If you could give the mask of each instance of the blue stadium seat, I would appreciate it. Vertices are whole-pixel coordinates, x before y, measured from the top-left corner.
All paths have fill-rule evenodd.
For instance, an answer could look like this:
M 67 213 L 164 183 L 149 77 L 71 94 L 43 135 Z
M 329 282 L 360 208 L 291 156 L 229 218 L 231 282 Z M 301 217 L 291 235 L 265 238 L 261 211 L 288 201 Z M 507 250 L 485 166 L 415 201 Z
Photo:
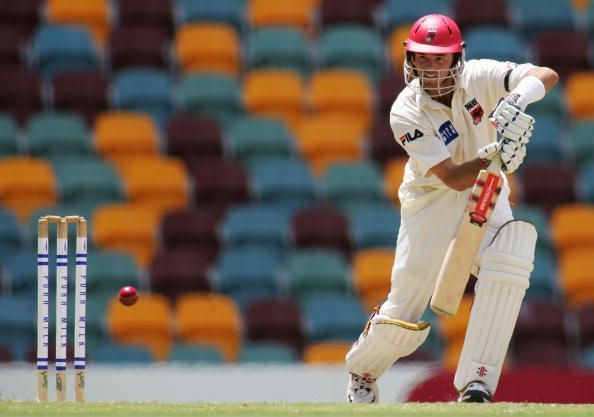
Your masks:
M 537 246 L 546 250 L 553 250 L 553 244 L 549 220 L 545 211 L 540 207 L 534 205 L 522 204 L 513 207 L 513 213 L 514 219 L 528 221 L 534 225 L 538 233 Z
M 18 133 L 16 123 L 13 117 L 7 113 L 0 113 L 0 158 L 9 156 L 13 156 L 19 153 Z
M 35 297 L 27 296 L 10 296 L 2 295 L 0 298 L 0 330 L 0 344 L 10 346 L 16 360 L 24 360 L 31 347 L 34 346 L 36 333 L 36 318 L 37 310 Z
M 209 0 L 176 0 L 179 6 L 178 23 L 201 22 L 219 22 L 233 25 L 237 30 L 241 30 L 244 23 L 243 21 L 245 12 L 246 0 L 219 0 L 215 1 Z
M 8 257 L 13 252 L 23 246 L 23 237 L 21 233 L 20 226 L 16 217 L 13 212 L 0 209 L 0 261 L 1 261 Z
M 295 352 L 289 347 L 282 344 L 270 342 L 259 342 L 257 343 L 245 343 L 242 348 L 239 355 L 239 363 L 248 364 L 287 364 L 296 362 L 297 360 Z
M 570 0 L 557 0 L 553 2 L 546 2 L 546 8 L 540 0 L 514 0 L 509 2 L 509 6 L 513 15 L 516 16 L 519 23 L 519 28 L 524 35 L 531 39 L 540 32 L 545 30 L 562 29 L 572 30 L 575 26 L 573 9 Z
M 89 292 L 95 298 L 107 301 L 115 295 L 122 286 L 131 285 L 137 288 L 142 288 L 144 287 L 139 268 L 134 259 L 129 253 L 116 251 L 102 250 L 95 249 L 89 252 L 88 257 L 88 268 L 92 275 L 92 279 L 88 280 L 87 287 Z
M 392 248 L 395 246 L 400 226 L 400 214 L 392 205 L 386 204 L 362 204 L 347 211 L 348 215 L 351 235 L 356 249 L 383 248 Z
M 377 166 L 371 161 L 357 163 L 336 163 L 327 168 L 323 180 L 326 196 L 332 204 L 346 210 L 349 206 L 365 203 L 384 203 L 388 201 L 384 191 L 383 184 L 383 178 Z
M 160 70 L 139 68 L 140 69 L 133 69 L 123 70 L 117 73 L 112 87 L 113 91 L 112 96 L 112 100 L 114 107 L 120 109 L 144 112 L 150 114 L 163 129 L 166 125 L 173 111 L 173 85 L 168 72 Z
M 528 151 L 524 163 L 524 167 L 534 163 L 560 163 L 563 161 L 562 136 L 562 126 L 560 117 L 548 114 L 539 114 L 531 111 L 531 115 L 535 118 L 536 122 L 534 126 L 533 136 L 530 140 Z
M 466 59 L 491 59 L 503 61 L 508 61 L 520 63 L 526 62 L 526 47 L 519 36 L 515 33 L 506 28 L 489 26 L 480 26 L 468 30 L 464 33 L 464 37 L 466 45 Z
M 27 138 L 28 150 L 31 155 L 45 157 L 72 155 L 89 155 L 93 152 L 93 148 L 88 127 L 80 114 L 71 112 L 59 112 L 44 112 L 35 114 L 29 118 L 27 126 Z
M 581 355 L 580 364 L 585 367 L 589 369 L 594 369 L 594 346 L 592 346 L 588 348 L 583 350 Z
M 59 72 L 67 70 L 89 70 L 98 68 L 100 64 L 96 46 L 89 31 L 81 27 L 69 26 L 43 26 L 36 31 L 33 37 L 31 51 L 33 63 L 39 70 L 42 77 L 46 79 L 50 79 Z
M 98 363 L 111 364 L 148 364 L 154 361 L 150 350 L 146 347 L 127 345 L 121 345 L 107 344 L 94 349 L 88 354 L 89 361 Z
M 37 293 L 37 256 L 34 249 L 27 248 L 18 250 L 13 252 L 10 257 L 4 260 L 4 279 L 10 283 L 10 289 L 12 294 L 20 296 L 27 296 L 34 300 Z M 53 267 L 54 262 L 51 263 Z
M 385 6 L 382 18 L 388 33 L 391 32 L 394 27 L 406 24 L 411 24 L 424 15 L 435 13 L 452 16 L 452 0 L 417 0 L 412 2 L 397 0 L 387 0 Z
M 585 164 L 579 169 L 578 174 L 578 186 L 579 192 L 583 201 L 587 203 L 594 204 L 594 160 Z
M 539 114 L 547 114 L 555 116 L 565 120 L 567 114 L 567 110 L 565 106 L 565 98 L 563 90 L 561 86 L 557 84 L 549 91 L 547 93 L 543 99 L 530 104 L 530 111 Z
M 188 113 L 209 117 L 213 117 L 223 124 L 227 121 L 233 120 L 242 113 L 242 107 L 240 94 L 241 90 L 239 83 L 235 78 L 220 74 L 192 74 L 183 78 L 178 87 L 181 107 Z
M 302 76 L 306 76 L 310 73 L 312 65 L 312 60 L 310 56 L 310 47 L 304 33 L 292 28 L 286 27 L 272 27 L 255 30 L 248 39 L 247 48 L 247 58 L 248 66 L 252 69 L 274 68 L 287 69 L 299 72 Z
M 296 152 L 293 140 L 286 125 L 280 119 L 263 117 L 253 117 L 245 116 L 230 124 L 226 132 L 226 143 L 233 157 L 243 163 L 248 165 L 261 158 L 293 156 Z
M 594 121 L 589 121 L 573 121 L 569 134 L 569 144 L 571 157 L 575 165 L 579 168 L 590 164 L 594 162 Z
M 320 295 L 312 295 L 301 301 L 300 305 L 305 325 L 305 336 L 311 342 L 338 340 L 351 342 L 357 339 L 365 324 L 367 316 L 360 301 L 354 298 L 347 296 L 334 294 L 330 295 L 318 294 Z
M 535 251 L 534 268 L 530 277 L 530 286 L 526 293 L 526 297 L 531 298 L 538 298 L 553 301 L 559 296 L 559 290 L 556 284 L 556 273 L 557 269 L 556 265 L 554 252 L 550 249 L 540 247 Z
M 171 348 L 169 354 L 169 362 L 178 362 L 186 364 L 194 363 L 218 365 L 224 362 L 221 352 L 215 346 L 205 346 L 185 344 L 174 344 Z
M 314 294 L 329 293 L 333 293 L 346 294 L 351 288 L 349 274 L 345 260 L 341 253 L 335 250 L 318 248 L 313 248 L 309 249 L 300 249 L 291 254 L 287 262 L 287 270 L 288 288 L 293 298 L 302 299 Z

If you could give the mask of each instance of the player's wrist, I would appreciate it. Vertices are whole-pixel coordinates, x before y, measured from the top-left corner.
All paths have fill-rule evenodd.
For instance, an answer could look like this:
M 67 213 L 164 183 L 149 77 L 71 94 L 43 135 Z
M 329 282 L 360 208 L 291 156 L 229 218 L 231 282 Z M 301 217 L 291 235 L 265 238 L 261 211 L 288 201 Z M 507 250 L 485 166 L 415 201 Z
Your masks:
M 542 81 L 534 76 L 530 75 L 521 79 L 517 86 L 510 93 L 505 99 L 518 106 L 523 112 L 528 104 L 541 100 L 546 95 L 546 89 Z

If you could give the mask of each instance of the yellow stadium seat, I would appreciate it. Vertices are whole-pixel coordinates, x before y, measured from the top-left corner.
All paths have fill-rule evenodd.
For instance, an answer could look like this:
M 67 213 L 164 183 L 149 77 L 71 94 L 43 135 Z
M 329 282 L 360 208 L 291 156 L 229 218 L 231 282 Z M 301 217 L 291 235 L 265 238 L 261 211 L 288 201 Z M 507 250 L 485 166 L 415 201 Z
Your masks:
M 97 150 L 101 156 L 111 161 L 116 161 L 133 156 L 154 155 L 158 154 L 158 150 L 159 136 L 157 126 L 151 117 L 143 113 L 119 111 L 101 113 L 95 121 L 94 132 L 95 143 Z
M 304 119 L 300 125 L 297 136 L 297 145 L 300 152 L 306 159 L 317 176 L 321 176 L 329 165 L 338 162 L 350 162 L 361 161 L 364 157 L 363 146 L 365 135 L 360 123 L 345 116 L 323 115 Z
M 576 12 L 581 13 L 587 13 L 587 10 L 590 3 L 590 0 L 572 0 L 571 2 Z
M 463 343 L 463 339 L 457 339 L 453 341 L 446 343 L 442 353 L 442 366 L 444 370 L 451 371 L 455 371 L 462 349 Z
M 551 214 L 550 223 L 553 240 L 558 250 L 562 254 L 567 250 L 577 248 L 594 248 L 594 206 L 583 204 L 569 204 L 556 207 Z
M 240 69 L 240 42 L 232 26 L 218 23 L 193 23 L 182 26 L 177 32 L 175 38 L 175 51 L 178 63 L 184 72 L 209 72 L 222 73 L 233 76 L 237 76 Z
M 100 45 L 104 45 L 109 34 L 110 30 L 110 18 L 111 13 L 109 0 L 86 0 L 82 1 L 62 0 L 47 0 L 47 18 L 50 23 L 57 24 L 70 24 L 87 26 L 95 39 Z
M 408 161 L 408 158 L 399 158 L 391 161 L 387 164 L 384 170 L 384 185 L 386 193 L 395 206 L 399 206 L 400 204 L 398 193 L 400 186 L 402 183 L 404 174 L 405 166 Z
M 249 72 L 245 78 L 243 86 L 245 103 L 247 109 L 251 114 L 262 116 L 277 117 L 283 120 L 291 129 L 295 130 L 302 118 L 305 111 L 305 87 L 303 81 L 298 73 L 286 70 L 267 69 L 265 70 L 257 70 Z
M 568 110 L 571 118 L 577 120 L 591 119 L 594 118 L 594 98 L 591 93 L 594 89 L 594 71 L 579 71 L 569 75 L 566 83 L 565 92 Z
M 445 340 L 450 343 L 463 340 L 469 320 L 473 297 L 466 294 L 462 299 L 456 316 L 450 317 L 439 317 L 439 325 Z
M 222 294 L 206 293 L 188 293 L 178 297 L 176 309 L 179 337 L 183 343 L 209 345 L 216 347 L 222 352 L 224 359 L 228 362 L 236 361 L 241 343 L 241 317 L 237 306 L 233 299 Z
M 354 257 L 353 262 L 353 277 L 355 285 L 369 312 L 373 311 L 374 307 L 383 303 L 390 291 L 391 285 L 391 273 L 394 260 L 394 249 L 381 249 L 368 249 L 357 252 Z
M 255 29 L 268 26 L 290 26 L 308 32 L 312 31 L 312 14 L 316 5 L 315 1 L 309 0 L 305 1 L 285 0 L 249 0 L 248 15 L 249 26 Z
M 110 301 L 107 308 L 107 326 L 111 336 L 116 343 L 140 345 L 150 348 L 156 361 L 166 361 L 173 338 L 172 313 L 167 298 L 159 294 L 146 293 L 141 295 L 134 306 L 123 306 L 116 297 Z
M 324 342 L 320 343 L 316 343 L 306 346 L 303 353 L 303 362 L 307 364 L 330 365 L 343 365 L 347 353 L 350 349 L 353 343 L 341 342 Z
M 155 252 L 157 245 L 157 235 L 162 212 L 154 208 L 135 204 L 121 203 L 123 204 L 111 204 L 102 206 L 95 210 L 92 221 L 93 229 L 92 235 L 96 246 L 102 249 L 122 250 L 129 252 L 135 256 L 137 263 L 143 267 L 147 267 Z
M 311 77 L 310 81 L 309 92 L 311 103 L 311 107 L 316 114 L 323 115 L 328 114 L 345 116 L 359 122 L 366 131 L 370 128 L 371 119 L 374 111 L 373 106 L 373 90 L 371 84 L 364 74 L 356 71 L 334 69 L 317 71 Z
M 173 157 L 151 156 L 142 156 L 138 157 L 132 157 L 117 165 L 118 170 L 130 202 L 157 208 L 162 210 L 178 208 L 187 206 L 190 198 L 189 191 L 189 179 L 184 165 L 180 160 Z
M 594 303 L 594 246 L 587 248 L 577 248 L 564 250 L 559 259 L 559 285 L 565 295 L 566 302 L 570 308 L 577 309 L 584 305 Z
M 389 53 L 390 61 L 395 72 L 399 74 L 403 74 L 403 66 L 405 57 L 404 42 L 408 37 L 410 30 L 411 24 L 407 24 L 405 25 L 399 26 L 392 31 L 389 38 Z
M 31 212 L 37 209 L 55 205 L 57 201 L 56 180 L 52 167 L 46 160 L 36 158 L 16 156 L 0 159 L 0 204 L 14 212 L 21 221 L 27 220 Z

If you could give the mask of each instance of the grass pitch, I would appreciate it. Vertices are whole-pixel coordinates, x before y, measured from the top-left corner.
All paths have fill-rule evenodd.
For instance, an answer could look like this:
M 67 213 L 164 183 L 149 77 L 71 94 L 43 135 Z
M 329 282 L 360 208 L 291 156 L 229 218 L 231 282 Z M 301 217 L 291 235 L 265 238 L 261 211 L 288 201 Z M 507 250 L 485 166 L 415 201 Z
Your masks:
M 112 403 L 91 403 L 79 405 L 71 403 L 60 404 L 52 403 L 43 404 L 32 402 L 0 401 L 0 417 L 21 416 L 41 416 L 45 417 L 80 416 L 101 417 L 164 416 L 189 417 L 201 416 L 224 417 L 289 416 L 310 417 L 333 416 L 337 417 L 352 416 L 392 417 L 401 416 L 444 417 L 459 416 L 463 417 L 486 416 L 534 416 L 551 417 L 564 416 L 579 417 L 594 416 L 594 405 L 571 405 L 549 404 L 514 403 L 476 404 L 437 403 L 384 404 L 370 405 L 303 403 L 183 403 L 178 404 L 151 402 L 128 403 L 124 402 Z

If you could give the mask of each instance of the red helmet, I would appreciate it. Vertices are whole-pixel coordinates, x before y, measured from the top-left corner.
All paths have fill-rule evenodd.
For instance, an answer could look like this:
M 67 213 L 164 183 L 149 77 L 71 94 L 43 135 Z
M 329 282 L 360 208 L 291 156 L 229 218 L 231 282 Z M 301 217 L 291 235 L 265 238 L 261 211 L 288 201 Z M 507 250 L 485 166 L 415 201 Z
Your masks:
M 461 33 L 456 23 L 450 18 L 446 16 L 438 14 L 432 14 L 419 18 L 412 26 L 409 35 L 405 43 L 406 51 L 410 52 L 442 54 L 449 53 L 463 53 L 464 44 Z

